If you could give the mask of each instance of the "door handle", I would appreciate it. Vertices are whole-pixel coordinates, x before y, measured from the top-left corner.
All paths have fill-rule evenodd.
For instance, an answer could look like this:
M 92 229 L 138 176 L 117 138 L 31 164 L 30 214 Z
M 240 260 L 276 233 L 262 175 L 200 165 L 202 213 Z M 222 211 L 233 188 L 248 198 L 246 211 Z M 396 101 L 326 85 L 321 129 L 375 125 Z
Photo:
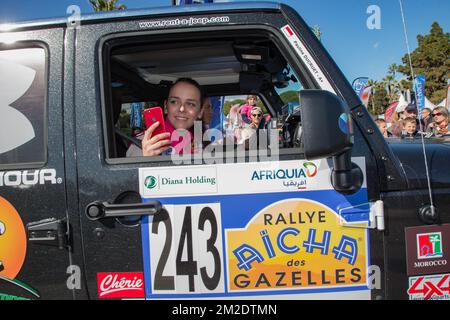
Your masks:
M 104 202 L 96 201 L 91 203 L 86 206 L 86 214 L 88 218 L 93 221 L 106 218 L 113 218 L 131 216 L 142 216 L 155 215 L 159 213 L 162 209 L 162 205 L 160 201 L 155 200 L 144 203 L 120 204 L 112 204 L 108 202 Z

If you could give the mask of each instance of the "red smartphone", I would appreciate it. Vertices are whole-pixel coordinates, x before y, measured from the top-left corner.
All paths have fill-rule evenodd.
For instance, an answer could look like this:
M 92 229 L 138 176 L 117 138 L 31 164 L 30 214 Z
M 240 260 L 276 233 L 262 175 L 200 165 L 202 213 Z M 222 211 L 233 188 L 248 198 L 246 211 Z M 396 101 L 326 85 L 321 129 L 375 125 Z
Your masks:
M 143 115 L 144 115 L 144 119 L 147 127 L 148 128 L 156 122 L 159 122 L 159 124 L 156 128 L 152 135 L 153 136 L 166 132 L 165 127 L 165 123 L 162 111 L 162 108 L 158 106 L 159 107 L 154 107 L 144 110 Z

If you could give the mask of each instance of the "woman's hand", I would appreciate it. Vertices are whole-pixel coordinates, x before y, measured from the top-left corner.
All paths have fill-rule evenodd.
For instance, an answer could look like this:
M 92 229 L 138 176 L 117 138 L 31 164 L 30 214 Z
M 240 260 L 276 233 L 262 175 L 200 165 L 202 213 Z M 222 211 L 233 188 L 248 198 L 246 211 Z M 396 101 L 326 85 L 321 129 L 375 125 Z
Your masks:
M 144 137 L 142 141 L 142 148 L 143 156 L 157 156 L 165 151 L 170 148 L 171 142 L 170 137 L 170 133 L 163 133 L 153 136 L 154 130 L 159 126 L 160 122 L 156 122 L 148 128 L 145 132 Z

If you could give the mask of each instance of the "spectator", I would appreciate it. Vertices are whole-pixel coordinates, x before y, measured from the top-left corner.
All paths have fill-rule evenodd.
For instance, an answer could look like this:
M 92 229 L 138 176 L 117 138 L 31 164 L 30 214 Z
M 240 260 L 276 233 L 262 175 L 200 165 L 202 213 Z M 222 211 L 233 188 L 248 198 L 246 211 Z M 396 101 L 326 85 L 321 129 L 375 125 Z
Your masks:
M 421 116 L 420 123 L 421 131 L 425 132 L 430 124 L 431 124 L 433 120 L 431 116 L 431 109 L 429 108 L 423 108 L 421 112 Z
M 404 119 L 409 118 L 413 118 L 417 119 L 417 108 L 416 105 L 411 103 L 412 104 L 408 104 L 404 111 L 403 116 Z M 418 120 L 416 122 L 416 124 L 418 124 Z
M 417 125 L 416 121 L 417 119 L 413 117 L 408 117 L 404 119 L 403 120 L 403 129 L 402 133 L 401 138 L 414 138 L 417 134 Z
M 241 106 L 239 110 L 239 112 L 243 121 L 244 122 L 248 124 L 252 123 L 251 114 L 250 114 L 253 107 L 255 107 L 257 105 L 258 97 L 255 95 L 248 95 L 247 98 L 247 104 Z
M 256 106 L 254 106 L 251 110 L 250 114 L 251 116 L 252 122 L 243 129 L 241 131 L 240 143 L 244 143 L 246 144 L 246 148 L 248 148 L 248 144 L 249 140 L 253 135 L 257 133 L 260 128 L 261 122 L 262 122 L 263 114 L 262 109 Z
M 240 131 L 242 124 L 242 119 L 239 113 L 240 104 L 234 104 L 230 109 L 228 116 L 228 122 L 226 132 L 227 139 L 228 139 L 234 143 L 240 139 Z
M 404 128 L 403 120 L 406 118 L 415 118 L 417 117 L 417 107 L 413 104 L 409 104 L 402 110 L 396 110 L 393 115 L 393 120 L 392 124 L 390 128 L 392 135 L 396 136 L 397 137 L 401 137 L 403 132 L 403 126 Z M 418 126 L 419 122 L 416 118 L 416 128 Z
M 211 101 L 209 97 L 205 97 L 204 100 L 202 108 L 203 110 L 203 114 L 202 118 L 203 126 L 204 129 L 209 129 L 211 124 L 212 116 L 213 111 Z
M 387 130 L 387 125 L 385 120 L 383 119 L 376 119 L 375 121 L 380 131 L 385 138 L 390 137 L 393 135 Z
M 126 152 L 126 157 L 133 157 L 142 156 L 142 150 L 137 146 L 130 142 L 128 146 L 128 148 Z M 142 140 L 144 136 L 144 133 L 141 128 L 135 127 L 133 127 L 131 132 L 131 136 L 139 140 Z
M 444 107 L 435 107 L 437 108 L 433 109 L 432 114 L 433 122 L 428 126 L 428 130 L 427 131 L 432 133 L 437 136 L 441 136 L 443 135 L 450 134 L 449 115 L 448 110 Z
M 402 123 L 403 117 L 403 115 L 404 111 L 398 112 L 396 110 L 393 114 L 391 122 L 391 126 L 389 127 L 390 133 L 391 131 L 392 136 L 399 137 L 400 137 L 402 132 L 403 126 L 403 121 Z

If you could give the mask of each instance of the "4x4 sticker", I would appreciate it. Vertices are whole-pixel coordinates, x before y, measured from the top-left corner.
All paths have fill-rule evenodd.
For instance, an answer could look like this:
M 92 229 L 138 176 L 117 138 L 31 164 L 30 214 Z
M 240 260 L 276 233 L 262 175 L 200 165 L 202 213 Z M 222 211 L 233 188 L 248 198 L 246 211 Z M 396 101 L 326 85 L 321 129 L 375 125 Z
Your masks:
M 0 88 L 0 140 L 0 154 L 7 152 L 21 146 L 31 140 L 35 137 L 35 131 L 30 121 L 26 116 L 16 109 L 9 106 L 21 97 L 31 86 L 34 80 L 36 73 L 33 69 L 8 61 L 0 60 Z
M 410 300 L 450 300 L 450 274 L 443 274 L 441 275 L 434 275 L 413 277 L 409 278 L 409 285 L 408 294 Z
M 141 168 L 139 173 L 141 195 L 145 201 L 160 200 L 164 208 L 153 217 L 145 217 L 142 226 L 145 288 L 147 299 L 165 298 L 246 297 L 267 299 L 271 296 L 288 295 L 292 298 L 361 299 L 370 299 L 367 271 L 370 264 L 368 230 L 364 228 L 349 228 L 342 225 L 341 220 L 367 224 L 369 219 L 368 208 L 361 207 L 356 215 L 347 214 L 345 218 L 338 214 L 340 208 L 368 202 L 366 184 L 353 196 L 345 196 L 334 191 L 330 181 L 331 168 L 326 160 L 314 161 L 297 161 L 221 164 L 210 166 L 185 166 L 182 171 L 172 167 L 162 168 Z M 165 178 L 178 176 L 177 189 L 171 185 L 160 192 L 148 188 L 150 176 L 160 181 Z M 202 181 L 214 181 L 214 188 L 201 183 L 178 189 L 192 178 Z M 364 159 L 355 157 L 354 162 L 364 169 Z

